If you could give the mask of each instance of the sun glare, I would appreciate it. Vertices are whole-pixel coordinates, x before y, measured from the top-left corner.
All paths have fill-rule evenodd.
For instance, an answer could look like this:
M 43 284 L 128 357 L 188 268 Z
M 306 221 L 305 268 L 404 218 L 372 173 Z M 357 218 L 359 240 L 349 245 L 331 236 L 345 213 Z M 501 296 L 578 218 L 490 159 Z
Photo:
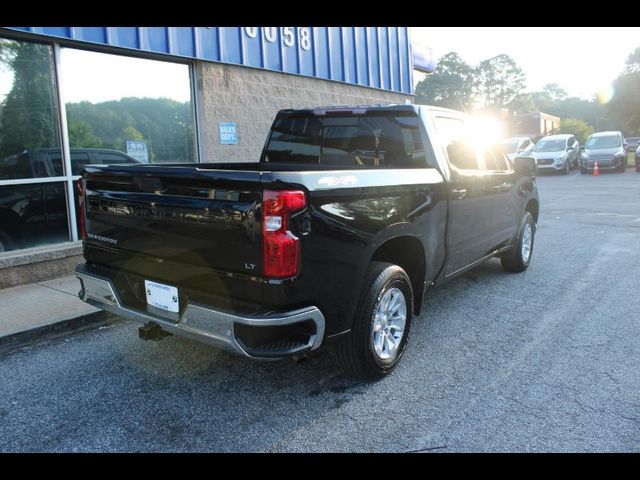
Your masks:
M 608 103 L 613 97 L 615 93 L 615 88 L 610 84 L 605 87 L 597 91 L 596 97 L 599 103 L 603 105 Z
M 474 145 L 478 150 L 483 150 L 494 144 L 504 136 L 503 127 L 501 123 L 492 117 L 484 115 L 479 115 L 471 117 L 470 128 L 469 134 Z

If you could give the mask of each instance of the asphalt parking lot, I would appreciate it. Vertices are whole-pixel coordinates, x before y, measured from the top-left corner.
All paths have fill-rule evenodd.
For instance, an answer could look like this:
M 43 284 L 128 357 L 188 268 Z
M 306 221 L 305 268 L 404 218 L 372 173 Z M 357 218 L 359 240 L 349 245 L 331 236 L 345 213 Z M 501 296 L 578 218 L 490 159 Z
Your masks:
M 564 451 L 640 451 L 640 173 L 629 170 L 624 174 L 545 176 L 538 179 L 542 207 L 531 267 L 523 274 L 504 274 L 495 259 L 428 294 L 423 314 L 413 325 L 409 348 L 396 372 L 376 384 L 359 383 L 338 372 L 330 354 L 319 355 L 299 364 L 288 362 L 256 363 L 172 336 L 160 342 L 144 342 L 137 339 L 137 324 L 125 322 L 28 347 L 0 356 L 0 451 L 354 451 L 359 452 Z

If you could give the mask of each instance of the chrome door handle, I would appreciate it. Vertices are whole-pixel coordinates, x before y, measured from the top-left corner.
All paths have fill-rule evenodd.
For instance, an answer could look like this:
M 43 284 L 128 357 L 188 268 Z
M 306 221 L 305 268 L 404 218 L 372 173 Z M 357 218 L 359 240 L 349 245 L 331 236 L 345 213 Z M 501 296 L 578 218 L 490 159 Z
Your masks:
M 454 194 L 457 199 L 462 199 L 466 196 L 467 192 L 467 189 L 463 188 L 454 188 L 456 189 L 452 189 L 452 193 Z

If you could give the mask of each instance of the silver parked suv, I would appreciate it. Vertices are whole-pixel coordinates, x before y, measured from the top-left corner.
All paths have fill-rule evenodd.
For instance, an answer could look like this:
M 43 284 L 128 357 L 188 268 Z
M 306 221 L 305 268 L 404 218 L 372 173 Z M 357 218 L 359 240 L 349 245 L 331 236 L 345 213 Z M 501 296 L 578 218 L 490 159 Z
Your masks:
M 573 166 L 577 166 L 579 155 L 579 144 L 576 140 L 574 135 L 565 134 L 546 136 L 538 141 L 531 151 L 530 155 L 536 159 L 537 167 L 538 171 L 560 172 L 564 174 L 568 174 Z

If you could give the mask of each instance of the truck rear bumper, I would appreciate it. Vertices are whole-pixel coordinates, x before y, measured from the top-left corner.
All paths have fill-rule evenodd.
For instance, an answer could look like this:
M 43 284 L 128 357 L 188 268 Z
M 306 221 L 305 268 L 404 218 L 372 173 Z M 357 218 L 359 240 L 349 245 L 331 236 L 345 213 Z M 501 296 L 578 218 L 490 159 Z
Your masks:
M 188 303 L 177 321 L 165 318 L 158 314 L 131 308 L 123 304 L 111 279 L 99 273 L 92 271 L 87 265 L 81 264 L 76 269 L 75 275 L 81 281 L 80 299 L 92 305 L 120 316 L 143 323 L 154 322 L 168 332 L 256 359 L 276 359 L 299 355 L 307 351 L 316 349 L 322 344 L 325 328 L 325 318 L 317 307 L 312 306 L 292 311 L 255 316 L 245 316 L 218 310 L 210 306 Z

